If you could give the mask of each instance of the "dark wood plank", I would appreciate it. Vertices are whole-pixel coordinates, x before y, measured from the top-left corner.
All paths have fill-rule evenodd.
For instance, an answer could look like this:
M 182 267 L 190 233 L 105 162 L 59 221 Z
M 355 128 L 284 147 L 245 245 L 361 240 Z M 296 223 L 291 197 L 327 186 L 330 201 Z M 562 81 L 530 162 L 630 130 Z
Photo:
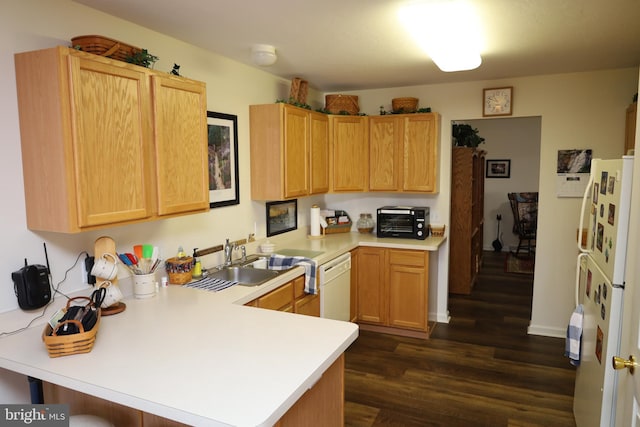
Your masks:
M 363 427 L 376 426 L 473 426 L 510 427 L 575 426 L 572 407 L 575 372 L 564 356 L 564 340 L 528 335 L 526 330 L 530 322 L 533 281 L 532 275 L 504 273 L 504 253 L 485 252 L 479 279 L 471 295 L 450 295 L 451 323 L 437 324 L 428 340 L 361 331 L 359 337 L 346 352 L 345 367 L 345 425 Z

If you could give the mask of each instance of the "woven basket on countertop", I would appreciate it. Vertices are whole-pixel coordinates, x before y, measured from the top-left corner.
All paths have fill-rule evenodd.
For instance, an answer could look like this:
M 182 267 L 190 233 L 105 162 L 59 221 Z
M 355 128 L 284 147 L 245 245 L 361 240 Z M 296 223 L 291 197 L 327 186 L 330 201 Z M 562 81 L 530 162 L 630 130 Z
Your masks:
M 332 114 L 342 114 L 347 113 L 351 115 L 356 115 L 359 113 L 358 96 L 336 94 L 338 95 L 325 95 L 325 109 Z
M 435 225 L 431 224 L 430 227 L 431 235 L 434 237 L 443 237 L 445 233 L 445 225 Z
M 170 258 L 165 261 L 165 267 L 168 274 L 169 283 L 180 285 L 188 283 L 192 278 L 192 270 L 194 263 L 193 257 L 176 258 Z
M 81 322 L 77 320 L 69 320 L 59 323 L 54 330 L 48 322 L 42 334 L 42 338 L 48 351 L 49 357 L 54 358 L 63 356 L 90 352 L 95 342 L 100 323 L 101 315 L 101 309 L 97 307 L 97 318 L 95 324 L 90 331 L 85 331 Z M 57 335 L 57 331 L 66 323 L 74 323 L 80 331 L 79 333 L 64 335 Z M 90 298 L 86 297 L 76 297 L 68 300 L 65 310 L 67 311 L 73 301 L 82 299 L 91 302 Z
M 412 113 L 417 111 L 418 102 L 418 98 L 408 97 L 404 97 L 400 98 L 396 98 L 392 99 L 392 108 L 393 112 Z
M 71 43 L 73 48 L 79 47 L 81 51 L 90 53 L 126 62 L 127 58 L 131 57 L 137 52 L 141 51 L 143 49 L 112 39 L 98 35 L 86 35 L 82 36 L 78 36 L 71 39 Z

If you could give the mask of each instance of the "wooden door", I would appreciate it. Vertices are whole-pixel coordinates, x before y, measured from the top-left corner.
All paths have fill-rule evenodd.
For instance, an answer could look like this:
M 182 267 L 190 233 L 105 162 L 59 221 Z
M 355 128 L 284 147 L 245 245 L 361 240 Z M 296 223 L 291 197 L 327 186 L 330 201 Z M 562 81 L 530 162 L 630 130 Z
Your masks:
M 422 331 L 427 331 L 428 280 L 428 252 L 423 251 L 389 250 L 389 326 L 414 329 Z
M 433 193 L 437 193 L 438 157 L 438 139 L 439 117 L 434 113 L 429 114 L 417 114 L 404 116 L 404 129 L 403 178 L 402 191 L 415 191 Z
M 368 141 L 368 130 L 366 117 L 354 116 L 331 116 L 331 120 L 332 170 L 332 192 L 345 192 L 366 191 L 368 187 L 369 154 Z
M 148 192 L 148 176 L 145 171 L 150 135 L 150 129 L 145 119 L 150 113 L 148 78 L 145 72 L 91 60 L 80 56 L 69 56 L 73 153 L 75 168 L 67 173 L 74 175 L 77 205 L 78 227 L 85 227 L 146 218 L 152 215 L 151 196 Z
M 358 290 L 357 288 L 358 321 L 375 324 L 385 325 L 387 319 L 387 306 L 386 273 L 386 254 L 385 249 L 369 247 L 360 247 L 358 250 Z
M 370 137 L 369 141 L 370 157 L 369 189 L 373 191 L 395 191 L 399 190 L 400 185 L 402 162 L 401 163 L 403 136 L 403 121 L 401 117 L 397 116 L 378 116 L 369 118 L 369 133 Z
M 161 76 L 153 76 L 155 163 L 155 177 L 157 189 L 158 215 L 166 215 L 200 210 L 205 211 L 209 208 L 209 189 L 206 105 L 206 87 L 203 83 Z
M 310 194 L 327 193 L 329 190 L 329 119 L 328 115 L 321 113 L 311 112 L 309 116 L 310 118 L 310 171 L 309 175 L 310 181 Z

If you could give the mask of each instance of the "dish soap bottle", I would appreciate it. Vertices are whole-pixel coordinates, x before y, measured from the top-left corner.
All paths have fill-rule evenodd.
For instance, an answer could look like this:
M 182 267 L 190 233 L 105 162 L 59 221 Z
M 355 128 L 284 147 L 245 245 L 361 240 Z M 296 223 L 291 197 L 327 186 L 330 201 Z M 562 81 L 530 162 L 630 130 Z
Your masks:
M 192 272 L 192 278 L 196 279 L 202 277 L 202 268 L 200 260 L 197 257 L 197 248 L 194 248 L 193 254 L 194 266 Z

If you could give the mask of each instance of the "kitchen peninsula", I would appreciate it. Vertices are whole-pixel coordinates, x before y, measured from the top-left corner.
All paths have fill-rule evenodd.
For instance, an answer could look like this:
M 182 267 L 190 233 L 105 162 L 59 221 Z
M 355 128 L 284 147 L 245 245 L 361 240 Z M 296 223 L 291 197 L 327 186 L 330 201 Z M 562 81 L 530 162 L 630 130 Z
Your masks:
M 343 353 L 358 336 L 357 324 L 250 307 L 242 305 L 300 275 L 303 269 L 299 266 L 258 287 L 238 286 L 215 293 L 173 286 L 162 288 L 153 299 L 126 299 L 127 308 L 123 313 L 103 318 L 94 348 L 90 353 L 51 359 L 41 339 L 42 323 L 18 334 L 0 339 L 0 367 L 151 414 L 190 425 L 207 426 L 270 426 L 277 423 L 303 400 L 306 392 L 320 386 L 335 372 L 339 372 L 338 387 L 332 387 L 341 417 L 343 401 Z M 302 239 L 277 242 L 276 249 L 292 248 L 323 251 L 316 259 L 319 264 L 362 245 L 416 249 L 435 251 L 444 239 L 430 238 L 425 241 L 398 239 L 378 239 L 353 233 L 316 240 Z M 11 313 L 0 314 L 0 321 L 4 321 Z

